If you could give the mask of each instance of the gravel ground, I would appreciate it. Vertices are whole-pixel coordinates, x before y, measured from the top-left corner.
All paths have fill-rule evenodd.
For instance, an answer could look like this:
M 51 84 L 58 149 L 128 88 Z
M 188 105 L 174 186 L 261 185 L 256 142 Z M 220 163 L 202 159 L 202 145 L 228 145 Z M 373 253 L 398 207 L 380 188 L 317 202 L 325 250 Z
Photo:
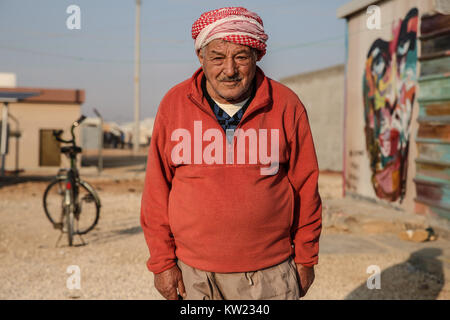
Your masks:
M 52 228 L 42 209 L 41 198 L 46 186 L 45 182 L 25 183 L 0 189 L 0 262 L 0 299 L 63 299 L 70 298 L 93 299 L 153 299 L 161 298 L 153 287 L 153 275 L 146 269 L 145 262 L 148 252 L 139 224 L 140 195 L 142 187 L 142 180 L 122 182 L 101 182 L 92 184 L 98 189 L 102 204 L 100 220 L 96 228 L 83 237 L 87 245 L 68 248 L 66 236 L 62 238 L 57 247 L 55 247 L 60 232 Z M 69 265 L 79 265 L 81 273 L 81 290 L 68 290 L 65 285 L 69 275 L 66 271 Z M 76 237 L 76 243 L 81 244 L 80 239 Z
M 139 223 L 139 212 L 144 173 L 137 172 L 114 178 L 115 172 L 102 178 L 87 178 L 97 189 L 102 202 L 101 216 L 98 226 L 83 238 L 88 244 L 68 248 L 66 236 L 56 245 L 60 232 L 52 228 L 43 211 L 41 201 L 47 182 L 27 182 L 0 187 L 0 299 L 162 299 L 153 286 L 153 276 L 145 267 L 148 252 Z M 420 268 L 410 253 L 440 247 L 446 253 L 450 246 L 448 240 L 440 239 L 434 243 L 411 248 L 407 250 L 391 250 L 383 249 L 382 243 L 390 243 L 389 236 L 379 232 L 375 235 L 353 234 L 346 230 L 339 230 L 331 226 L 324 229 L 320 263 L 316 268 L 316 280 L 306 299 L 450 299 L 448 279 L 450 275 L 442 260 L 432 258 L 431 268 Z M 339 198 L 341 193 L 339 177 L 334 175 L 322 178 L 322 194 L 326 202 Z M 382 272 L 382 290 L 366 290 L 366 281 L 369 276 L 366 272 L 367 265 L 378 264 Z M 81 290 L 68 290 L 66 284 L 69 274 L 66 269 L 72 265 L 79 266 L 81 274 Z M 370 236 L 373 246 L 364 246 L 362 241 L 369 241 Z M 77 237 L 76 244 L 81 243 Z

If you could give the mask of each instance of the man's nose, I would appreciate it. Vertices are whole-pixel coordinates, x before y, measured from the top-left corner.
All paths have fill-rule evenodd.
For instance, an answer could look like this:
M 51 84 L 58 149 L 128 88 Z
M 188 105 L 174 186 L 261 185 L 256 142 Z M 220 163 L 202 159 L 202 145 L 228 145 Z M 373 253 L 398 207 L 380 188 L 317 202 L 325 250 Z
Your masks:
M 228 77 L 233 77 L 237 72 L 237 66 L 233 58 L 229 57 L 225 59 L 224 64 L 223 73 Z

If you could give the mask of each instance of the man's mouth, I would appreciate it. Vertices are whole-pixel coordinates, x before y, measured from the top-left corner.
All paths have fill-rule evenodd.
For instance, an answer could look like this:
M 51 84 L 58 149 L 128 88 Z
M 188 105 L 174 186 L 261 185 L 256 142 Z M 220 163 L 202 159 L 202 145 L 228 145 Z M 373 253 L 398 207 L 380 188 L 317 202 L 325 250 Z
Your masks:
M 241 81 L 241 79 L 237 79 L 235 80 L 222 80 L 221 82 L 225 84 L 226 85 L 232 85 L 236 84 Z
M 237 82 L 243 80 L 240 78 L 228 78 L 230 79 L 225 79 L 219 80 L 222 82 Z

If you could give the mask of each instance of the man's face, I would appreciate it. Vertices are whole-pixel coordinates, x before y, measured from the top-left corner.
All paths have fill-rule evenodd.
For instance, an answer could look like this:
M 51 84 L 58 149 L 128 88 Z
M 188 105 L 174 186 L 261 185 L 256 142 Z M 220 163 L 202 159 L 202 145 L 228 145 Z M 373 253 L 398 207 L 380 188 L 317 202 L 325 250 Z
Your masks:
M 198 51 L 197 55 L 202 66 L 207 80 L 208 91 L 212 98 L 221 103 L 234 103 L 239 102 L 247 98 L 250 92 L 252 81 L 256 72 L 256 52 L 249 47 L 217 39 L 212 41 L 204 48 Z

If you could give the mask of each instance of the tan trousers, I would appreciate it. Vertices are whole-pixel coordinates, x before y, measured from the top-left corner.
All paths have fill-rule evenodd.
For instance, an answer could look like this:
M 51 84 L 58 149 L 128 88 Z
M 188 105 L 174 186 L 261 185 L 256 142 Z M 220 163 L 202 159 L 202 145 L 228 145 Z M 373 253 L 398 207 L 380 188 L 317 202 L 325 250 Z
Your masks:
M 187 265 L 180 260 L 177 263 L 182 273 L 184 283 L 187 295 L 185 300 L 298 300 L 300 296 L 296 265 L 292 258 L 289 259 L 277 265 L 257 271 L 238 273 L 220 273 L 208 272 L 197 269 Z

